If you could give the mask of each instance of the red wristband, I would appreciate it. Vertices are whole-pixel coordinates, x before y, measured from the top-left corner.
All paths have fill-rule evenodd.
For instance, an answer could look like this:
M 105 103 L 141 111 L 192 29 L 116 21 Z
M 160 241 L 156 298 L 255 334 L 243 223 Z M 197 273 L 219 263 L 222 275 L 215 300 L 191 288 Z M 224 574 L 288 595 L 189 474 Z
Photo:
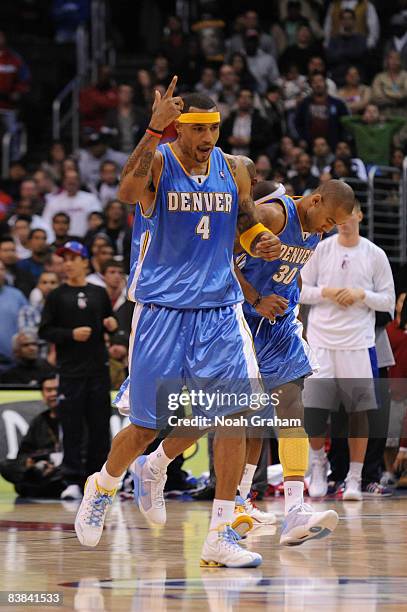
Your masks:
M 150 129 L 151 128 L 147 128 L 146 131 L 146 133 L 150 135 L 159 139 L 161 139 L 162 135 L 162 133 L 159 133 Z

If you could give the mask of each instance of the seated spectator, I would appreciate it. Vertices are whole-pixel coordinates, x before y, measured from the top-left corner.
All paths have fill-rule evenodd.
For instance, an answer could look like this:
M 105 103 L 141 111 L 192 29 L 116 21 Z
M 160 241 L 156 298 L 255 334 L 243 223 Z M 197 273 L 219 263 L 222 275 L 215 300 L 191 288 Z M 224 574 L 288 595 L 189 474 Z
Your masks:
M 352 171 L 359 180 L 367 182 L 368 178 L 365 165 L 361 159 L 353 156 L 349 143 L 345 141 L 340 141 L 337 145 L 335 151 L 335 157 L 342 159 L 349 159 L 350 161 Z M 324 173 L 325 171 L 328 169 L 324 169 Z
M 40 323 L 42 310 L 47 296 L 54 289 L 59 285 L 59 280 L 57 274 L 53 272 L 44 271 L 39 278 L 36 287 L 31 291 L 28 304 L 20 308 L 18 315 L 18 328 L 20 332 L 27 329 L 37 332 Z M 40 356 L 45 359 L 47 358 L 48 350 L 47 346 L 40 339 L 39 343 L 40 351 Z
M 117 107 L 111 109 L 106 113 L 105 125 L 115 131 L 116 135 L 112 143 L 112 147 L 118 151 L 128 154 L 132 152 L 136 143 L 140 140 L 148 125 L 148 118 L 143 107 L 134 105 L 134 92 L 133 87 L 127 84 L 121 84 L 118 88 L 118 102 Z
M 231 109 L 236 102 L 239 94 L 239 82 L 238 77 L 233 68 L 227 64 L 223 64 L 219 70 L 219 78 L 221 89 L 218 98 L 218 104 L 222 117 L 223 122 L 227 118 L 230 113 Z
M 19 268 L 17 265 L 18 260 L 15 243 L 12 237 L 7 235 L 0 238 L 0 262 L 5 266 L 5 280 L 8 285 L 14 287 L 23 293 L 27 299 L 35 284 L 35 280 L 31 273 Z
M 226 60 L 231 63 L 231 61 L 233 54 L 242 52 L 244 48 L 244 35 L 247 30 L 252 29 L 259 31 L 259 48 L 266 54 L 271 55 L 275 58 L 277 58 L 277 49 L 274 41 L 271 35 L 260 31 L 261 25 L 259 21 L 259 17 L 257 12 L 253 10 L 249 10 L 244 13 L 242 21 L 242 28 L 240 32 L 237 32 L 226 41 L 227 54 L 226 52 Z
M 115 390 L 119 389 L 121 385 L 128 375 L 128 350 L 129 336 L 123 331 L 119 331 L 111 335 L 108 342 L 109 366 L 111 385 L 111 389 Z
M 104 231 L 110 239 L 115 251 L 116 258 L 120 258 L 123 263 L 124 269 L 128 273 L 131 244 L 131 230 L 127 222 L 127 206 L 118 200 L 113 200 L 107 204 L 104 212 L 105 216 Z
M 222 87 L 220 83 L 217 78 L 216 72 L 214 68 L 207 66 L 203 69 L 200 80 L 196 84 L 194 88 L 197 92 L 201 93 L 208 96 L 216 102 Z
M 44 270 L 44 266 L 46 257 L 49 252 L 49 247 L 47 243 L 47 236 L 45 231 L 41 229 L 32 229 L 29 234 L 28 241 L 28 246 L 31 251 L 31 256 L 22 260 L 17 263 L 17 267 L 31 274 L 36 282 Z
M 325 138 L 319 137 L 314 140 L 313 145 L 313 149 L 312 166 L 311 171 L 314 176 L 319 177 L 326 167 L 330 165 L 335 158 Z
M 378 44 L 380 33 L 380 25 L 376 10 L 372 2 L 364 0 L 333 0 L 330 5 L 327 13 L 324 26 L 325 38 L 325 44 L 328 46 L 332 37 L 339 34 L 341 25 L 341 14 L 343 9 L 347 8 L 351 9 L 355 13 L 356 25 L 356 32 L 367 37 L 367 45 L 369 49 L 373 49 Z
M 400 54 L 396 51 L 389 51 L 385 59 L 385 71 L 378 74 L 374 79 L 372 85 L 372 102 L 376 104 L 385 116 L 392 117 L 396 114 L 407 116 L 407 71 L 402 70 Z
M 105 123 L 106 114 L 108 110 L 116 107 L 118 102 L 118 97 L 117 88 L 112 78 L 110 66 L 105 65 L 99 66 L 97 82 L 85 88 L 80 91 L 79 106 L 82 127 L 92 128 L 94 130 L 99 130 Z
M 102 267 L 104 263 L 112 259 L 114 255 L 114 250 L 107 235 L 101 233 L 101 234 L 96 235 L 91 247 L 91 257 L 89 263 L 92 272 L 86 277 L 87 282 L 105 288 L 105 281 L 102 274 Z
M 64 144 L 60 141 L 54 141 L 51 145 L 49 152 L 48 159 L 42 162 L 40 168 L 48 172 L 52 175 L 55 182 L 61 182 L 63 176 L 62 163 L 67 155 L 66 149 Z
M 385 49 L 385 55 L 387 55 L 390 50 L 394 50 L 400 53 L 401 62 L 403 70 L 407 70 L 407 13 L 404 9 L 404 12 L 401 12 L 393 16 L 390 23 L 392 37 L 386 42 Z
M 110 259 L 101 264 L 101 272 L 104 282 L 104 286 L 109 296 L 112 305 L 112 309 L 119 326 L 119 329 L 124 331 L 127 337 L 131 334 L 131 324 L 134 307 L 134 303 L 127 300 L 126 276 L 125 276 L 122 263 Z
M 4 371 L 0 377 L 0 382 L 4 384 L 27 385 L 38 387 L 41 381 L 53 373 L 53 369 L 46 360 L 39 358 L 39 343 L 37 333 L 28 329 L 18 332 L 12 339 L 12 346 L 15 363 L 12 367 Z
M 252 91 L 256 91 L 256 80 L 248 68 L 247 59 L 245 55 L 241 53 L 235 52 L 231 57 L 231 65 L 237 76 L 239 81 L 239 85 L 241 89 L 248 89 Z
M 55 236 L 55 240 L 50 246 L 55 250 L 64 245 L 66 242 L 79 239 L 75 236 L 73 236 L 69 233 L 70 225 L 70 218 L 68 214 L 64 212 L 60 212 L 55 214 L 52 218 L 52 228 L 54 232 Z
M 305 88 L 305 95 L 311 95 L 312 91 L 311 83 L 311 79 L 314 74 L 323 74 L 325 77 L 326 86 L 328 95 L 335 97 L 337 96 L 337 87 L 335 83 L 331 78 L 327 77 L 326 68 L 326 64 L 324 60 L 321 56 L 314 56 L 310 58 L 307 67 L 307 82 Z
M 305 96 L 306 77 L 299 74 L 297 66 L 294 64 L 288 67 L 282 78 L 279 79 L 279 84 L 281 88 L 282 96 L 286 118 L 288 133 L 294 137 L 297 137 L 294 123 L 297 106 L 302 101 Z
M 119 173 L 117 165 L 112 161 L 106 160 L 100 166 L 100 180 L 94 187 L 93 191 L 101 203 L 104 209 L 107 203 L 116 197 L 119 184 Z
M 378 107 L 373 104 L 369 104 L 361 117 L 355 116 L 342 117 L 341 120 L 343 125 L 350 133 L 354 137 L 356 152 L 358 157 L 362 158 L 366 165 L 389 165 L 391 147 L 394 136 L 405 124 L 405 119 L 401 117 L 394 117 L 383 119 L 380 115 Z
M 98 211 L 94 211 L 88 215 L 87 224 L 87 229 L 86 233 L 84 237 L 81 241 L 87 246 L 88 250 L 90 250 L 94 241 L 96 236 L 107 238 L 106 234 L 104 232 L 104 225 L 105 221 L 104 214 Z
M 108 142 L 109 138 L 107 134 L 102 131 L 98 133 L 94 133 L 89 136 L 86 148 L 80 149 L 78 153 L 78 162 L 81 179 L 89 189 L 94 188 L 100 179 L 100 168 L 102 163 L 106 161 L 111 161 L 117 164 L 120 172 L 127 161 L 127 155 L 118 151 L 114 150 L 108 146 Z
M 351 178 L 357 178 L 351 167 L 351 163 L 350 159 L 342 158 L 336 158 L 333 162 L 330 168 L 330 175 L 332 179 Z
M 21 441 L 17 458 L 0 462 L 0 474 L 7 480 L 15 485 L 15 490 L 21 497 L 42 498 L 59 498 L 66 485 L 62 478 L 59 466 L 62 460 L 62 440 L 61 429 L 58 414 L 58 379 L 53 376 L 43 380 L 41 384 L 41 390 L 43 401 L 47 408 L 33 419 L 27 432 Z
M 296 65 L 300 74 L 306 76 L 308 64 L 312 57 L 316 56 L 320 56 L 322 51 L 321 44 L 313 39 L 310 27 L 306 24 L 303 24 L 298 27 L 296 34 L 296 42 L 287 48 L 281 56 L 279 62 L 280 72 L 285 73 L 292 64 Z
M 89 213 L 93 211 L 101 211 L 101 204 L 94 194 L 80 190 L 80 181 L 79 174 L 75 171 L 70 171 L 65 173 L 63 184 L 63 190 L 59 195 L 52 197 L 46 205 L 43 212 L 43 220 L 50 225 L 54 216 L 57 212 L 64 212 L 69 215 L 71 221 L 70 230 L 73 235 L 83 237 L 86 231 L 86 223 Z
M 355 114 L 363 112 L 370 100 L 371 95 L 371 91 L 370 87 L 361 83 L 359 69 L 354 66 L 350 66 L 347 70 L 345 76 L 345 83 L 343 87 L 338 90 L 338 97 L 342 99 L 346 104 L 351 113 Z
M 279 76 L 279 72 L 277 64 L 273 56 L 266 54 L 259 46 L 259 32 L 254 29 L 250 29 L 245 32 L 244 41 L 244 49 L 246 54 L 248 67 L 249 70 L 256 80 L 257 86 L 257 90 L 260 94 L 264 94 L 267 90 L 268 86 L 276 81 Z
M 289 136 L 283 136 L 280 141 L 278 154 L 277 161 L 277 165 L 281 168 L 288 172 L 293 166 L 299 153 L 303 151 L 298 148 L 294 146 L 294 140 Z M 283 179 L 275 177 L 275 180 L 279 180 L 280 182 L 284 182 L 284 177 Z
M 256 172 L 256 178 L 257 182 L 262 182 L 270 179 L 272 174 L 272 165 L 269 157 L 265 154 L 260 154 L 257 158 L 255 162 Z
M 18 325 L 18 313 L 21 307 L 27 304 L 27 300 L 21 291 L 6 284 L 6 267 L 0 258 L 0 319 L 1 323 L 0 328 L 0 372 L 12 364 L 12 338 L 17 333 Z
M 287 46 L 291 46 L 295 44 L 297 31 L 303 25 L 311 26 L 308 20 L 302 13 L 302 3 L 298 0 L 289 0 L 287 3 L 285 16 L 281 23 L 281 26 L 284 32 Z
M 301 153 L 298 157 L 295 167 L 296 173 L 290 180 L 294 190 L 295 195 L 300 196 L 307 195 L 319 185 L 319 180 L 311 172 L 311 157 L 306 153 Z
M 22 180 L 27 177 L 27 169 L 23 161 L 21 160 L 11 161 L 9 168 L 9 173 L 8 178 L 0 180 L 0 184 L 2 189 L 10 196 L 13 202 L 18 202 L 20 195 L 20 188 Z
M 31 224 L 32 218 L 28 215 L 18 215 L 15 220 L 14 224 L 11 228 L 11 234 L 14 240 L 16 248 L 17 258 L 20 260 L 31 256 L 31 251 L 29 247 L 29 237 L 31 229 Z
M 347 69 L 351 66 L 355 66 L 361 69 L 366 60 L 367 48 L 367 38 L 365 34 L 358 33 L 356 29 L 356 16 L 353 10 L 347 9 L 342 9 L 340 16 L 340 26 L 338 34 L 332 36 L 327 47 L 326 53 L 328 66 L 331 72 L 331 75 L 336 84 L 342 86 L 345 81 L 345 76 Z
M 235 155 L 244 155 L 252 158 L 259 154 L 269 143 L 271 139 L 270 127 L 268 123 L 260 114 L 258 110 L 253 108 L 253 95 L 252 91 L 241 89 L 237 104 L 237 110 L 232 112 L 223 124 L 221 134 L 221 148 Z
M 286 124 L 284 110 L 284 104 L 282 98 L 281 90 L 279 86 L 275 84 L 268 87 L 266 94 L 262 100 L 263 106 L 263 110 L 265 117 L 269 123 L 270 135 L 271 140 L 268 147 L 269 155 L 275 155 L 278 147 L 277 141 L 279 140 L 286 131 Z
M 0 121 L 3 125 L 4 131 L 8 131 L 12 133 L 11 150 L 11 158 L 16 161 L 19 156 L 19 143 L 17 134 L 18 130 L 18 114 L 23 96 L 29 92 L 30 88 L 30 73 L 28 67 L 22 58 L 16 53 L 8 47 L 5 32 L 0 30 Z
M 39 196 L 39 197 L 44 204 L 48 202 L 51 197 L 57 195 L 61 190 L 58 186 L 54 178 L 52 173 L 47 170 L 43 169 L 39 169 L 34 173 L 33 178 L 36 184 Z
M 327 93 L 327 89 L 326 80 L 323 74 L 312 74 L 310 81 L 312 90 L 312 94 L 304 99 L 297 108 L 295 124 L 300 138 L 304 140 L 310 148 L 314 139 L 320 137 L 325 138 L 331 148 L 334 149 L 338 141 L 343 139 L 343 134 L 344 130 L 340 121 L 340 118 L 347 115 L 348 111 L 344 103 L 340 100 L 331 96 Z
M 20 205 L 29 204 L 34 214 L 41 215 L 44 207 L 45 202 L 41 196 L 36 182 L 33 177 L 24 177 L 20 184 L 20 187 L 18 200 Z

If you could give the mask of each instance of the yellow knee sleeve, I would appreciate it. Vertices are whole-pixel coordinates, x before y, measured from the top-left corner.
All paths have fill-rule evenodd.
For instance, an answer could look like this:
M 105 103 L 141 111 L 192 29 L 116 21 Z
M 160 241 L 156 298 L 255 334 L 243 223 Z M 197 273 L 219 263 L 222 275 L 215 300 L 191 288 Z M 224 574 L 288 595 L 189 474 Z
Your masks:
M 304 476 L 308 467 L 309 444 L 307 435 L 303 428 L 292 428 L 288 429 L 280 429 L 279 444 L 279 455 L 283 470 L 284 477 L 295 476 Z

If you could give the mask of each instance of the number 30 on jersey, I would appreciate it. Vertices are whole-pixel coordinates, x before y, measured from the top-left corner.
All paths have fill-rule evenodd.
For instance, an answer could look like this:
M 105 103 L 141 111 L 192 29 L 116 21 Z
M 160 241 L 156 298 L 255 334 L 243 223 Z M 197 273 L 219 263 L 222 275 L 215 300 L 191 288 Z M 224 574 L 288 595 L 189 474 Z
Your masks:
M 294 279 L 298 270 L 297 267 L 290 268 L 290 266 L 286 265 L 281 265 L 276 273 L 272 277 L 274 281 L 286 284 L 290 284 Z

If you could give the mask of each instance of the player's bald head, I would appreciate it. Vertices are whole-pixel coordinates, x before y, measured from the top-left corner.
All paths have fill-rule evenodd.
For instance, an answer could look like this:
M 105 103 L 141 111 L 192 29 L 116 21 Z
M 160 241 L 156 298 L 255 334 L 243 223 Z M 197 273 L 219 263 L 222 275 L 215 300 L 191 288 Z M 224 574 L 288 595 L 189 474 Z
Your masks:
M 349 214 L 351 214 L 355 205 L 355 195 L 353 189 L 348 184 L 341 180 L 331 179 L 320 185 L 315 192 L 320 194 L 324 204 L 329 206 L 334 209 L 341 208 Z

